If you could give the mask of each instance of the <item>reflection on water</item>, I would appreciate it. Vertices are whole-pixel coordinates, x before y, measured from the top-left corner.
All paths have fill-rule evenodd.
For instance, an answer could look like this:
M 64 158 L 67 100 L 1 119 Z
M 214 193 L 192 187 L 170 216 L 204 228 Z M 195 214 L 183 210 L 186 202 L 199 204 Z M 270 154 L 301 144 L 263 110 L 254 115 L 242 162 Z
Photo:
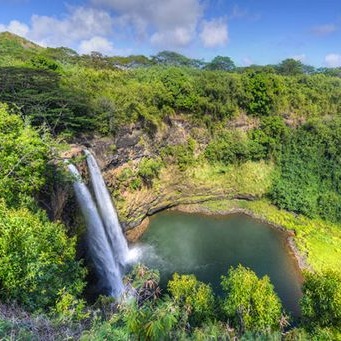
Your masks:
M 229 267 L 241 264 L 254 270 L 258 276 L 269 275 L 272 282 L 287 311 L 295 315 L 299 315 L 298 301 L 301 295 L 300 282 L 300 274 L 296 264 L 289 252 L 284 233 L 272 228 L 265 224 L 244 215 L 236 214 L 223 217 L 212 217 L 174 212 L 163 212 L 155 216 L 151 221 L 149 228 L 143 236 L 140 242 L 142 249 L 140 261 L 152 268 L 156 268 L 160 270 L 163 287 L 171 277 L 174 272 L 195 274 L 199 280 L 210 283 L 217 294 L 221 294 L 220 281 L 220 276 L 227 273 Z

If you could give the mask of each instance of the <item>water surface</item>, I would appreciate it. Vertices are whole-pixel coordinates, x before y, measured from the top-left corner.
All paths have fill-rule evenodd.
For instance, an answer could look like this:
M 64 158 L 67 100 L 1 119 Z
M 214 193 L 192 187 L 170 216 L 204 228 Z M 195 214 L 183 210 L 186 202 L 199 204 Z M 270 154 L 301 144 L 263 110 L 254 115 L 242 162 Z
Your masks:
M 301 295 L 300 285 L 301 281 L 300 272 L 287 244 L 285 234 L 259 221 L 242 214 L 235 214 L 227 216 L 206 216 L 195 214 L 188 214 L 176 212 L 163 212 L 153 217 L 149 227 L 141 239 L 141 243 L 150 246 L 148 251 L 144 252 L 142 261 L 150 267 L 160 269 L 162 284 L 164 287 L 174 272 L 185 274 L 195 274 L 199 280 L 211 284 L 217 294 L 221 294 L 220 281 L 220 276 L 227 273 L 229 267 L 241 264 L 254 270 L 258 276 L 268 275 L 275 287 L 276 291 L 281 299 L 286 310 L 295 315 L 299 315 L 298 301 Z

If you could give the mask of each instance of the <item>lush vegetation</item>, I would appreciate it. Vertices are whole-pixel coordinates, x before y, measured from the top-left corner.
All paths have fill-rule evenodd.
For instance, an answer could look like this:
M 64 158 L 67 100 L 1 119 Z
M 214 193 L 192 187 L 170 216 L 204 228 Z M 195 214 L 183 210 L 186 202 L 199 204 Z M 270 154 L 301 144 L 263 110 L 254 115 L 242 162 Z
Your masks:
M 49 139 L 44 132 L 40 135 L 28 125 L 17 115 L 9 113 L 6 105 L 0 105 L 0 157 L 1 161 L 0 174 L 0 197 L 10 205 L 17 205 L 36 193 L 41 189 L 45 182 L 47 169 L 47 164 L 49 149 L 48 144 Z
M 281 151 L 278 156 L 280 174 L 274 184 L 271 195 L 273 202 L 282 208 L 295 212 L 304 214 L 309 217 L 315 217 L 319 216 L 330 221 L 340 221 L 341 217 L 340 164 L 340 157 L 339 148 L 341 136 L 341 124 L 338 118 L 337 119 L 307 123 L 293 131 L 283 144 Z
M 312 68 L 290 58 L 277 65 L 237 67 L 229 57 L 218 56 L 209 62 L 189 58 L 170 51 L 164 51 L 154 56 L 107 57 L 97 53 L 82 56 L 67 48 L 45 49 L 10 34 L 0 34 L 0 163 L 0 298 L 5 304 L 0 306 L 0 339 L 11 336 L 21 339 L 38 337 L 48 339 L 47 330 L 56 338 L 69 337 L 88 339 L 142 340 L 183 339 L 205 340 L 238 338 L 245 339 L 331 340 L 340 338 L 341 284 L 340 272 L 341 191 L 340 155 L 341 129 L 341 69 Z M 299 251 L 307 253 L 307 261 L 317 273 L 306 272 L 301 305 L 302 318 L 293 329 L 267 276 L 260 279 L 250 270 L 239 266 L 222 276 L 223 297 L 217 298 L 209 285 L 200 282 L 191 274 L 174 274 L 166 293 L 160 294 L 158 274 L 143 267 L 136 268 L 125 279 L 136 289 L 137 295 L 124 305 L 107 298 L 99 298 L 93 306 L 86 302 L 83 292 L 86 272 L 76 252 L 77 238 L 65 224 L 50 221 L 43 208 L 49 207 L 48 197 L 56 184 L 69 182 L 56 161 L 58 141 L 70 142 L 85 141 L 98 134 L 112 139 L 129 124 L 144 131 L 138 142 L 141 151 L 140 156 L 120 167 L 113 191 L 119 200 L 118 205 L 123 213 L 123 194 L 131 193 L 144 199 L 152 192 L 161 194 L 168 179 L 179 184 L 186 182 L 186 189 L 205 188 L 224 188 L 226 197 L 263 198 L 259 201 L 211 202 L 206 205 L 212 212 L 237 207 L 245 209 L 269 221 L 295 231 Z M 180 126 L 182 135 L 171 140 L 167 135 L 167 129 L 176 124 Z M 74 225 L 80 222 L 74 217 L 66 222 Z M 110 151 L 113 155 L 118 148 L 112 143 Z M 181 185 L 175 188 L 181 194 Z
M 17 115 L 9 112 L 3 104 L 0 108 L 0 153 L 1 163 L 0 172 L 1 176 L 0 182 L 0 295 L 3 301 L 14 300 L 31 310 L 49 309 L 53 308 L 62 295 L 67 293 L 76 297 L 81 293 L 84 286 L 84 270 L 79 262 L 75 260 L 76 247 L 74 238 L 68 238 L 66 228 L 59 223 L 52 223 L 47 217 L 46 213 L 40 210 L 35 198 L 46 183 L 49 171 L 48 163 L 52 146 L 46 134 L 40 134 L 27 124 Z
M 54 306 L 61 296 L 67 293 L 76 297 L 81 293 L 84 286 L 84 270 L 75 259 L 75 239 L 67 238 L 64 227 L 59 224 L 50 222 L 43 213 L 34 214 L 25 209 L 10 210 L 1 202 L 0 207 L 0 276 L 1 288 L 0 293 L 2 300 L 16 300 L 30 310 L 46 309 Z

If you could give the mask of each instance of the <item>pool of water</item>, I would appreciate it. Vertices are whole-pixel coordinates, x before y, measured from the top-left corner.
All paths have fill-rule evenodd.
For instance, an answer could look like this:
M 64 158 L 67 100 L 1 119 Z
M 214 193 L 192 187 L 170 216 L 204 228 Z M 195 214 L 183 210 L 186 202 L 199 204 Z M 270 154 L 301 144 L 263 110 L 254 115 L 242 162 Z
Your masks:
M 199 280 L 211 284 L 214 290 L 218 295 L 222 293 L 220 286 L 220 276 L 227 273 L 229 267 L 241 264 L 254 270 L 258 276 L 269 276 L 286 310 L 295 316 L 299 315 L 298 301 L 301 296 L 301 275 L 296 262 L 291 253 L 284 233 L 266 224 L 242 214 L 237 214 L 216 217 L 176 212 L 164 212 L 153 216 L 148 229 L 142 237 L 139 243 L 143 245 L 143 253 L 141 261 L 150 267 L 159 269 L 161 276 L 161 284 L 164 288 L 174 272 L 185 274 L 195 274 Z

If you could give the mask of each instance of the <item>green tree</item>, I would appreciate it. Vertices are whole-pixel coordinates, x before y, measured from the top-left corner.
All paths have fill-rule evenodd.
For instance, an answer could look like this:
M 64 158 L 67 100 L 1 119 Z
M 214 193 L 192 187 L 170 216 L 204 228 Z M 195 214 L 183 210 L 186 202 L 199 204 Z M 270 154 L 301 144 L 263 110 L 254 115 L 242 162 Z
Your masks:
M 9 113 L 8 108 L 4 105 L 0 104 L 0 196 L 10 205 L 17 205 L 24 199 L 33 195 L 42 188 L 45 182 L 45 176 L 46 172 L 49 148 L 49 144 L 42 138 L 29 125 L 25 124 L 19 116 L 14 114 Z
M 126 305 L 123 309 L 123 319 L 128 333 L 136 337 L 140 340 L 151 340 L 155 341 L 172 339 L 171 332 L 177 326 L 179 313 L 178 308 L 171 300 L 160 300 L 155 304 L 148 302 L 141 307 L 140 307 L 134 302 Z
M 188 314 L 190 323 L 195 326 L 200 325 L 204 322 L 214 318 L 214 295 L 211 286 L 198 281 L 194 275 L 181 275 L 174 273 L 172 279 L 168 283 L 167 287 L 175 302 L 179 305 L 182 310 Z
M 77 89 L 70 86 L 68 77 L 64 78 L 62 74 L 51 70 L 56 64 L 43 57 L 35 57 L 38 68 L 26 67 L 0 67 L 0 101 L 4 102 L 13 107 L 17 107 L 26 119 L 29 119 L 34 126 L 46 125 L 52 133 L 57 134 L 64 130 L 68 130 L 72 132 L 83 130 L 89 130 L 93 127 L 90 113 L 89 98 L 79 84 Z
M 278 72 L 283 75 L 296 75 L 303 74 L 304 72 L 304 65 L 301 61 L 293 59 L 294 58 L 290 58 L 283 60 L 277 67 Z
M 261 146 L 261 153 L 258 158 L 264 158 L 268 157 L 281 147 L 281 144 L 284 140 L 289 134 L 289 128 L 285 124 L 281 116 L 272 116 L 270 117 L 264 117 L 261 119 L 260 126 L 250 132 L 250 136 L 251 140 L 259 146 Z
M 61 293 L 68 293 L 77 297 L 83 291 L 85 273 L 79 262 L 75 261 L 76 251 L 76 240 L 67 237 L 64 226 L 58 223 L 51 223 L 43 212 L 34 214 L 26 209 L 8 209 L 3 202 L 0 202 L 0 297 L 4 300 L 16 300 L 30 310 L 46 309 L 55 305 Z
M 276 294 L 268 276 L 259 279 L 253 271 L 240 265 L 236 268 L 231 267 L 227 276 L 222 276 L 222 280 L 221 284 L 226 295 L 222 304 L 222 308 L 228 319 L 232 321 L 234 326 L 238 328 L 242 333 L 246 331 L 258 332 L 275 331 L 280 329 L 280 323 L 282 308 L 281 302 Z
M 280 89 L 278 85 L 278 76 L 271 74 L 260 72 L 250 72 L 243 75 L 243 79 L 245 91 L 244 97 L 241 104 L 245 107 L 248 113 L 255 116 L 269 116 L 274 110 L 276 106 L 276 102 L 280 93 Z
M 238 131 L 228 130 L 219 135 L 208 144 L 204 152 L 205 157 L 211 162 L 220 162 L 226 165 L 231 164 L 238 162 L 242 162 L 247 161 L 250 157 L 250 147 L 248 137 L 244 134 Z
M 231 71 L 235 70 L 236 67 L 233 61 L 230 57 L 224 56 L 216 56 L 212 61 L 207 64 L 204 68 L 208 70 L 214 70 Z
M 340 182 L 341 178 L 340 167 L 340 150 L 338 146 L 341 142 L 341 123 L 339 119 L 333 119 L 324 121 L 318 120 L 311 121 L 292 131 L 283 142 L 276 156 L 279 173 L 274 180 L 271 192 L 271 197 L 273 202 L 280 207 L 294 212 L 301 213 L 309 217 L 313 217 L 320 216 L 325 219 L 338 222 L 341 218 L 341 189 Z
M 328 271 L 324 273 L 313 273 L 309 272 L 305 273 L 305 279 L 302 290 L 303 290 L 303 296 L 300 303 L 301 305 L 302 314 L 305 325 L 312 327 L 331 327 L 337 329 L 341 329 L 341 274 L 336 272 Z
M 192 67 L 199 68 L 203 66 L 205 64 L 201 61 L 196 59 L 191 59 L 185 56 L 175 52 L 166 50 L 166 51 L 159 52 L 156 56 L 152 56 L 152 60 L 155 64 L 171 66 L 179 66 Z
M 148 159 L 150 158 L 143 158 L 139 164 L 138 174 L 142 179 L 147 186 L 151 186 L 152 184 L 153 179 L 158 177 L 163 164 L 160 158 Z

